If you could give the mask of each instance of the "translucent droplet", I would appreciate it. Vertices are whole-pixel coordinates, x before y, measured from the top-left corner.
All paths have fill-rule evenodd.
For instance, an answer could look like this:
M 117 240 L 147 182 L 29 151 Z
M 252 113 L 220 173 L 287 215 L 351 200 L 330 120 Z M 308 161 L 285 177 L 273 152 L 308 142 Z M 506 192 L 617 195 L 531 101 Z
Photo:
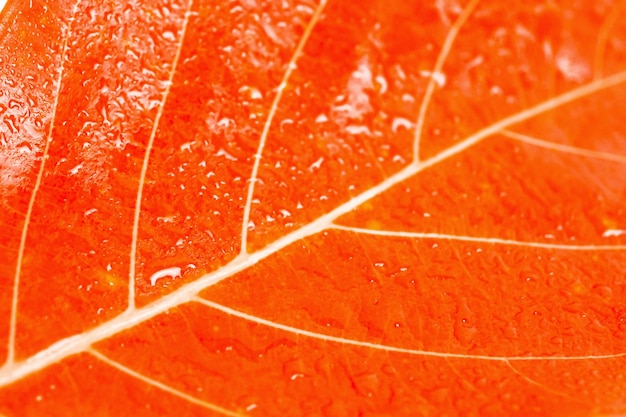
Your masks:
M 319 114 L 315 120 L 316 123 L 324 123 L 328 121 L 328 117 L 326 115 L 322 114 Z
M 167 40 L 171 41 L 175 41 L 176 39 L 176 37 L 174 33 L 170 31 L 166 31 L 162 33 L 162 37 Z
M 420 75 L 424 76 L 425 77 L 432 77 L 436 84 L 441 88 L 446 85 L 446 75 L 441 72 L 434 72 L 428 71 L 422 70 L 424 71 L 420 71 Z
M 616 229 L 608 229 L 601 235 L 604 237 L 616 237 L 624 235 L 626 235 L 626 230 Z
M 412 128 L 413 126 L 413 122 L 405 118 L 397 117 L 393 119 L 392 124 L 392 132 L 397 133 L 399 128 L 402 127 L 408 130 Z
M 170 277 L 173 278 L 177 278 L 181 277 L 181 267 L 171 267 L 169 268 L 163 269 L 154 273 L 150 278 L 150 282 L 153 287 L 159 279 Z

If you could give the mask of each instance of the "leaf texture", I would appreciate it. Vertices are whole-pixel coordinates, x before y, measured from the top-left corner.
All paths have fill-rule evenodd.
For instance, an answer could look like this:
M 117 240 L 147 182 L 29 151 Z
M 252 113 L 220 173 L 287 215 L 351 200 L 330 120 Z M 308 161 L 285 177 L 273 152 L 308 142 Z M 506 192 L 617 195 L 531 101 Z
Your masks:
M 626 108 L 626 10 L 620 2 L 388 1 L 309 1 L 207 2 L 198 0 L 106 2 L 76 0 L 45 3 L 9 0 L 0 14 L 0 224 L 0 414 L 11 416 L 123 415 L 186 416 L 277 416 L 620 415 L 626 412 L 626 210 Z

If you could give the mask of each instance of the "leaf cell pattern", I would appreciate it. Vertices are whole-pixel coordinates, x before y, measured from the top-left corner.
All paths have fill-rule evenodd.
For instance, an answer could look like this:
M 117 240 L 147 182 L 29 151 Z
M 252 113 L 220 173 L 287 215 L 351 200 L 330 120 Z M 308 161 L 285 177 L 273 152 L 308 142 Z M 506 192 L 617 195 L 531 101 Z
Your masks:
M 507 4 L 499 1 L 441 2 L 310 1 L 206 3 L 198 0 L 90 4 L 87 0 L 47 4 L 9 0 L 1 13 L 0 174 L 4 255 L 0 261 L 0 414 L 67 415 L 77 410 L 92 415 L 438 415 L 623 414 L 626 313 L 623 269 L 626 264 L 626 154 L 621 103 L 626 97 L 624 5 L 607 2 Z

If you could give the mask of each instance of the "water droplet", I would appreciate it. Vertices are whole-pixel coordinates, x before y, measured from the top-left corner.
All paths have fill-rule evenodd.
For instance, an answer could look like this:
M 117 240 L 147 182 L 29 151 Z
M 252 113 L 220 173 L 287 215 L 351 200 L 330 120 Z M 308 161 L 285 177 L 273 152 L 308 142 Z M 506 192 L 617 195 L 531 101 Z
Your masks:
M 369 128 L 366 126 L 361 125 L 361 126 L 354 125 L 350 125 L 345 128 L 346 132 L 353 135 L 363 134 L 370 135 L 371 137 L 371 132 Z
M 282 132 L 285 124 L 292 124 L 295 122 L 291 119 L 285 119 L 281 121 L 280 126 L 280 131 Z
M 378 75 L 375 77 L 375 81 L 379 84 L 380 88 L 380 94 L 384 94 L 386 92 L 388 88 L 388 84 L 384 76 L 380 75 Z
M 171 41 L 175 41 L 176 39 L 176 37 L 174 33 L 170 31 L 166 31 L 162 33 L 162 37 L 167 40 Z
M 437 85 L 441 88 L 446 85 L 446 75 L 441 72 L 434 72 L 422 70 L 420 73 L 423 77 L 432 77 Z
M 77 165 L 76 166 L 69 170 L 69 174 L 72 175 L 73 175 L 77 174 L 79 170 L 83 167 L 83 163 L 81 163 Z
M 410 121 L 404 118 L 398 117 L 397 117 L 393 119 L 392 124 L 392 132 L 397 133 L 399 128 L 402 127 L 408 130 L 412 128 L 414 124 Z
M 27 142 L 21 142 L 17 147 L 17 151 L 21 154 L 28 154 L 32 153 L 33 150 L 31 145 Z
M 251 99 L 261 99 L 262 97 L 262 93 L 256 87 L 246 86 L 242 86 L 238 91 L 243 94 L 247 94 Z
M 11 99 L 13 100 L 9 100 L 8 105 L 9 108 L 14 109 L 19 109 L 22 105 L 23 104 L 16 100 Z
M 590 75 L 591 71 L 588 64 L 578 56 L 578 54 L 573 47 L 565 46 L 558 51 L 555 58 L 556 67 L 559 71 L 567 80 L 575 82 L 584 82 Z
M 19 129 L 15 123 L 14 117 L 8 116 L 4 119 L 4 122 L 12 133 L 18 133 L 19 131 Z
M 227 118 L 223 118 L 218 121 L 217 126 L 226 128 L 235 122 L 231 119 Z
M 173 278 L 181 278 L 181 267 L 169 267 L 171 268 L 166 268 L 156 272 L 150 277 L 150 282 L 153 287 L 159 279 L 170 277 Z
M 616 237 L 624 235 L 626 235 L 626 230 L 616 229 L 608 229 L 601 235 L 604 237 Z
M 180 146 L 180 150 L 183 151 L 190 151 L 191 153 L 191 146 L 196 143 L 194 142 L 186 142 Z
M 325 158 L 321 157 L 309 166 L 308 170 L 312 173 L 314 169 L 319 169 L 321 166 Z
M 503 95 L 503 90 L 498 86 L 492 86 L 490 90 L 490 94 L 494 96 L 499 96 Z
M 237 161 L 237 158 L 225 151 L 224 149 L 220 148 L 216 154 L 214 155 L 217 156 L 222 156 L 231 161 Z
M 316 123 L 323 123 L 328 121 L 328 117 L 326 115 L 322 114 L 319 114 L 315 120 Z

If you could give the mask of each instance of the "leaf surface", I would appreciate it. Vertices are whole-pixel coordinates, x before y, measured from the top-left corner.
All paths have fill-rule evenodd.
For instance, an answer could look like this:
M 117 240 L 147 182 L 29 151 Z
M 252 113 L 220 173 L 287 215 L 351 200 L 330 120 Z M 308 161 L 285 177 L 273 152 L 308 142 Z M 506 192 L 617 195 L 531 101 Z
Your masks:
M 610 2 L 404 2 L 271 1 L 207 3 L 195 0 L 134 2 L 59 1 L 52 4 L 10 0 L 0 14 L 0 221 L 4 232 L 0 238 L 0 415 L 301 415 L 305 416 L 524 415 L 618 415 L 625 412 L 626 318 L 626 138 L 622 121 L 626 115 L 626 23 L 623 4 Z

